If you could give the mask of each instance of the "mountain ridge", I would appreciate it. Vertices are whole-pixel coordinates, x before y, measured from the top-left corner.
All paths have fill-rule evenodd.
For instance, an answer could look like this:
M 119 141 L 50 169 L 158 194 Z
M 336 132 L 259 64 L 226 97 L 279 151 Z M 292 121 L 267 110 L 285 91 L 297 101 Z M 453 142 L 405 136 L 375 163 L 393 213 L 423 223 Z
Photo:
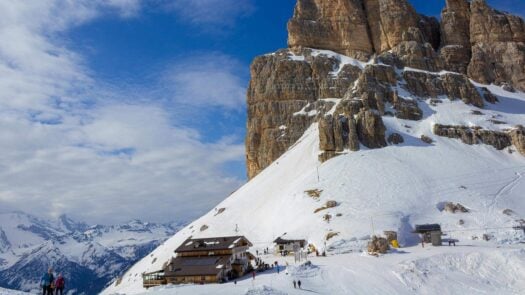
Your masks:
M 183 225 L 177 224 L 156 224 L 146 223 L 136 220 L 120 225 L 98 225 L 90 226 L 81 222 L 77 222 L 65 215 L 60 216 L 57 220 L 45 220 L 19 211 L 0 214 L 0 286 L 8 288 L 29 291 L 37 287 L 41 274 L 49 267 L 54 267 L 56 271 L 62 272 L 68 278 L 69 288 L 79 294 L 92 294 L 103 289 L 106 284 L 121 273 L 122 269 L 127 268 L 140 259 L 177 231 Z

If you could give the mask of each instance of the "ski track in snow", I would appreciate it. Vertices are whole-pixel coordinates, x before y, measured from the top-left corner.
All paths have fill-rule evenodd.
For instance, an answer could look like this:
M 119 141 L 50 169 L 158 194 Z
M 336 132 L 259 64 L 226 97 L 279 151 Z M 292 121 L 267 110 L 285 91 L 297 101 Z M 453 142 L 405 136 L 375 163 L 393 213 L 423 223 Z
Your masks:
M 516 177 L 511 181 L 500 189 L 496 194 L 494 200 L 494 204 L 490 207 L 494 208 L 498 201 L 502 197 L 507 195 L 511 192 L 512 192 L 514 188 L 518 185 L 522 178 L 522 173 L 524 172 L 516 172 Z

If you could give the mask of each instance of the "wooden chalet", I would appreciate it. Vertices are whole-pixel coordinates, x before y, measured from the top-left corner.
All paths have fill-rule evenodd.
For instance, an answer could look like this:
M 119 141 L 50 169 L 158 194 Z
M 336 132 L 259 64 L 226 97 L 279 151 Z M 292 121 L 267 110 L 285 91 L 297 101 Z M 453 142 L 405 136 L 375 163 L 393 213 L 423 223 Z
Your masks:
M 236 236 L 232 237 L 221 237 L 198 239 L 188 239 L 180 246 L 175 250 L 176 256 L 169 261 L 165 266 L 163 270 L 143 275 L 143 282 L 145 288 L 166 284 L 181 284 L 190 283 L 199 284 L 218 283 L 227 281 L 234 278 L 242 276 L 248 272 L 251 268 L 250 260 L 255 257 L 248 252 L 249 247 L 253 246 L 252 243 L 243 236 Z
M 292 254 L 306 247 L 307 243 L 307 241 L 306 240 L 298 239 L 284 239 L 280 237 L 274 241 L 275 245 L 275 250 L 276 254 L 279 254 L 284 256 Z
M 443 232 L 442 234 L 441 226 L 438 224 L 426 224 L 422 225 L 416 225 L 415 228 L 414 233 L 416 233 L 421 234 L 423 242 L 427 243 L 431 243 L 434 246 L 442 246 L 442 238 Z

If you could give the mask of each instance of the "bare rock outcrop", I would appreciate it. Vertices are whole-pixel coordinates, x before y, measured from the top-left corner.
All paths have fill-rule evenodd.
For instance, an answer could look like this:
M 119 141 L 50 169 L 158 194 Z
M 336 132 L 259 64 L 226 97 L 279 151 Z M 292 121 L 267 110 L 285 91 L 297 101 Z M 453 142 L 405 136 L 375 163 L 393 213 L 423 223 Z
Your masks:
M 483 87 L 482 86 L 481 91 L 486 102 L 493 104 L 497 103 L 499 101 L 497 97 L 497 96 L 490 92 L 491 91 L 486 88 L 487 87 Z
M 453 213 L 453 214 L 460 213 L 467 213 L 470 211 L 466 207 L 458 203 L 449 202 L 445 202 L 443 210 L 446 212 Z
M 503 149 L 512 145 L 511 136 L 505 132 L 486 130 L 479 127 L 455 126 L 447 125 L 435 124 L 433 128 L 433 133 L 439 136 L 451 138 L 460 139 L 464 143 L 470 145 L 481 144 L 485 144 L 490 145 L 494 147 L 499 150 L 503 150 Z
M 400 144 L 404 142 L 404 139 L 401 134 L 397 133 L 393 133 L 389 135 L 387 140 L 388 142 L 388 143 L 396 145 Z
M 425 39 L 425 41 L 429 43 L 436 51 L 440 47 L 441 43 L 441 29 L 439 20 L 435 17 L 427 16 L 419 14 L 419 19 L 419 23 L 418 21 L 419 28 Z
M 288 44 L 293 51 L 306 47 L 330 50 L 365 61 L 369 59 L 374 53 L 383 53 L 396 47 L 404 42 L 413 41 L 418 43 L 406 44 L 396 49 L 405 60 L 405 64 L 416 66 L 424 61 L 419 57 L 410 58 L 411 53 L 420 56 L 431 56 L 433 51 L 427 49 L 438 49 L 440 42 L 439 22 L 434 18 L 417 14 L 408 1 L 404 0 L 298 0 L 295 8 L 293 17 L 288 24 Z
M 480 83 L 489 84 L 493 83 L 499 85 L 503 85 L 507 82 L 510 82 L 512 86 L 520 90 L 525 91 L 525 43 L 521 42 L 498 42 L 493 44 L 479 43 L 472 47 L 472 59 L 469 65 L 468 72 L 470 77 Z
M 369 148 L 381 148 L 387 146 L 385 136 L 386 128 L 380 115 L 372 110 L 368 110 L 362 109 L 357 116 L 357 132 L 360 142 L 364 145 Z
M 376 53 L 381 53 L 392 49 L 403 41 L 403 35 L 407 32 L 409 28 L 419 28 L 419 16 L 411 5 L 405 0 L 363 0 L 367 18 L 372 42 Z
M 520 17 L 497 11 L 488 6 L 484 0 L 472 0 L 470 7 L 470 41 L 472 45 L 472 57 L 468 69 L 468 73 L 470 77 L 479 82 L 487 84 L 493 83 L 498 84 L 509 82 L 516 88 L 525 91 L 525 22 Z
M 345 150 L 358 151 L 360 147 L 360 143 L 369 148 L 379 148 L 387 146 L 385 136 L 386 128 L 383 123 L 381 116 L 375 111 L 368 109 L 362 109 L 357 115 L 355 121 L 353 116 L 346 116 L 342 114 L 335 116 L 327 115 L 319 119 L 319 129 L 320 149 L 322 152 L 319 157 L 320 161 L 323 162 L 336 156 Z
M 391 86 L 395 86 L 397 82 L 395 70 L 390 66 L 380 65 L 368 65 L 359 78 L 354 89 L 345 95 L 345 98 L 356 98 L 361 100 L 365 108 L 377 110 L 382 116 L 385 111 L 385 102 L 389 102 L 393 103 L 395 94 Z
M 469 80 L 467 76 L 460 74 L 448 73 L 441 75 L 424 72 L 410 71 L 404 71 L 403 76 L 407 84 L 406 86 L 409 91 L 421 97 L 435 98 L 439 96 L 446 96 L 450 99 L 460 99 L 467 104 L 471 104 L 478 107 L 483 107 L 484 105 L 483 99 L 475 87 Z
M 378 60 L 384 63 L 401 69 L 407 67 L 435 72 L 440 70 L 442 66 L 441 60 L 432 44 L 427 41 L 428 36 L 424 35 L 420 28 L 410 27 L 402 35 L 402 41 L 388 51 L 382 53 L 378 56 Z
M 338 154 L 346 150 L 354 151 L 358 151 L 360 147 L 357 133 L 356 124 L 353 116 L 346 116 L 342 114 L 341 115 L 335 116 L 330 115 L 324 116 L 319 119 L 319 129 L 320 149 L 322 152 L 319 158 L 322 163 L 334 157 Z
M 362 60 L 368 60 L 374 51 L 370 40 L 367 19 L 360 0 L 298 0 L 295 9 L 293 17 L 288 24 L 288 43 L 290 48 L 296 48 L 307 47 L 323 49 L 327 49 L 353 57 Z
M 446 0 L 446 7 L 442 13 L 441 31 L 442 35 L 442 47 L 439 52 L 445 69 L 467 74 L 473 79 L 484 84 L 502 84 L 508 81 L 515 87 L 521 90 L 525 90 L 525 23 L 520 17 L 497 11 L 488 6 L 485 0 L 474 0 L 470 2 L 466 0 Z
M 381 237 L 373 236 L 371 241 L 368 244 L 368 248 L 367 246 L 368 253 L 373 254 L 386 254 L 389 248 L 388 240 L 385 238 Z
M 521 154 L 525 156 L 525 127 L 518 125 L 512 130 L 510 132 L 511 139 L 512 143 Z
M 470 3 L 466 0 L 446 0 L 446 6 L 442 12 L 441 30 L 442 46 L 439 53 L 442 60 L 444 68 L 450 71 L 458 72 L 466 75 L 471 56 L 470 31 Z
M 341 66 L 339 60 L 325 55 L 313 55 L 311 50 L 305 49 L 297 54 L 302 54 L 300 58 L 294 58 L 291 52 L 287 50 L 282 50 L 273 54 L 257 57 L 251 65 L 251 79 L 248 91 L 248 117 L 246 143 L 248 176 L 252 178 L 278 158 L 294 143 L 299 139 L 307 128 L 322 114 L 333 106 L 333 102 L 319 100 L 325 97 L 335 98 L 343 96 L 361 73 L 360 68 L 350 65 Z M 335 75 L 334 70 L 341 68 Z
M 417 100 L 410 100 L 399 97 L 396 93 L 394 101 L 394 108 L 396 111 L 395 116 L 400 119 L 411 120 L 417 121 L 423 119 L 423 111 L 419 108 Z

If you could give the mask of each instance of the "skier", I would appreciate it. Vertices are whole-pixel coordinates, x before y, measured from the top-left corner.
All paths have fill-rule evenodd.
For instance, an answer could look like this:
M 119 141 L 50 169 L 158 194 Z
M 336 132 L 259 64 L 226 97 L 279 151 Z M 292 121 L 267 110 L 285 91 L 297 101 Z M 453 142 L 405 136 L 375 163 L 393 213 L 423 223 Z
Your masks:
M 299 288 L 300 290 L 301 288 L 301 282 L 302 281 L 298 280 L 297 284 Z
M 255 280 L 256 273 L 254 270 L 252 273 L 253 280 Z
M 296 284 L 297 284 L 295 280 L 293 280 L 293 282 L 294 290 L 296 288 Z

